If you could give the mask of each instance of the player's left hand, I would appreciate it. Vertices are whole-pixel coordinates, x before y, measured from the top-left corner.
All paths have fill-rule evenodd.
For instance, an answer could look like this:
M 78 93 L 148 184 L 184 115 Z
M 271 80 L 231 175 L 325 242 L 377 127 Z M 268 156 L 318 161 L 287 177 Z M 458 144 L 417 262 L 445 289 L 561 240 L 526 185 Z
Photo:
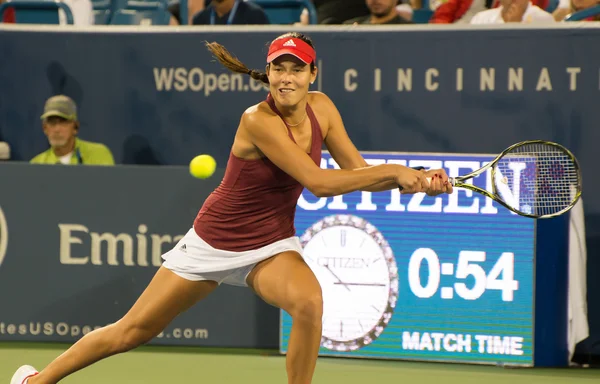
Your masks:
M 448 180 L 448 177 L 444 169 L 432 169 L 425 172 L 426 177 L 431 179 L 429 187 L 427 191 L 425 191 L 428 196 L 436 196 L 443 193 L 451 194 L 453 192 L 453 188 L 451 184 Z

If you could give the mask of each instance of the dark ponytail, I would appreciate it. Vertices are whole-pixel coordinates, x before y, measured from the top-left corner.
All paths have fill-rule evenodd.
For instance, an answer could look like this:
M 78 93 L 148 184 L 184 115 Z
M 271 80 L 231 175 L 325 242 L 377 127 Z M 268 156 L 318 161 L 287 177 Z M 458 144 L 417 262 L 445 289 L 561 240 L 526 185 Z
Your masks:
M 268 77 L 266 73 L 255 70 L 251 70 L 236 57 L 229 52 L 225 47 L 218 43 L 214 42 L 210 43 L 206 42 L 206 47 L 221 64 L 233 72 L 250 75 L 254 79 L 269 85 Z

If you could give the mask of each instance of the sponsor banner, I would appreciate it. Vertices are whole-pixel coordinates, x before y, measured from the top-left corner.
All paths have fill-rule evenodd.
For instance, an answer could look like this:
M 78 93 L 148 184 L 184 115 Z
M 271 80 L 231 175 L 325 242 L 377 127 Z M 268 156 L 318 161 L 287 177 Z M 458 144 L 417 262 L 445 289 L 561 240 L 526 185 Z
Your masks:
M 192 178 L 184 167 L 70 167 L 15 164 L 0 164 L 0 180 L 13 180 L 3 184 L 0 196 L 0 293 L 0 340 L 73 342 L 89 331 L 116 321 L 126 313 L 148 284 L 161 263 L 160 255 L 170 249 L 188 231 L 199 208 L 207 196 L 219 183 L 223 171 L 218 171 L 213 178 L 202 180 Z M 277 348 L 279 311 L 263 302 L 247 288 L 220 286 L 213 294 L 174 320 L 151 344 L 265 348 Z

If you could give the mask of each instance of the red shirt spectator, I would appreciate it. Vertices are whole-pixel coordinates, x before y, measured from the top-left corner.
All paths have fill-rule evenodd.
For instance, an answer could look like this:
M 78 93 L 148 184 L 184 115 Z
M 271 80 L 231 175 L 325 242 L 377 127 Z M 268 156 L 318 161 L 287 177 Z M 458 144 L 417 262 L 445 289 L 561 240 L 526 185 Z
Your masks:
M 430 23 L 453 23 L 463 17 L 472 5 L 473 0 L 448 0 L 437 8 L 429 22 Z
M 15 11 L 14 8 L 10 7 L 4 10 L 2 21 L 4 23 L 15 23 L 16 21 Z

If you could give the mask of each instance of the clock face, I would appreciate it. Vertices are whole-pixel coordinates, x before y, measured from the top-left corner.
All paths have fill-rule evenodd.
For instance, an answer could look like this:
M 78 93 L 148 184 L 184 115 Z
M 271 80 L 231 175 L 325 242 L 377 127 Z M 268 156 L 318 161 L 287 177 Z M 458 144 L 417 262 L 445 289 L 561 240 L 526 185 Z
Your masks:
M 355 350 L 369 344 L 381 334 L 391 318 L 398 297 L 398 281 L 397 268 L 391 248 L 378 230 L 364 219 L 349 215 L 337 215 L 328 217 L 309 227 L 300 240 L 304 248 L 303 257 L 316 276 L 322 288 L 324 305 L 322 346 L 329 349 L 341 351 Z

